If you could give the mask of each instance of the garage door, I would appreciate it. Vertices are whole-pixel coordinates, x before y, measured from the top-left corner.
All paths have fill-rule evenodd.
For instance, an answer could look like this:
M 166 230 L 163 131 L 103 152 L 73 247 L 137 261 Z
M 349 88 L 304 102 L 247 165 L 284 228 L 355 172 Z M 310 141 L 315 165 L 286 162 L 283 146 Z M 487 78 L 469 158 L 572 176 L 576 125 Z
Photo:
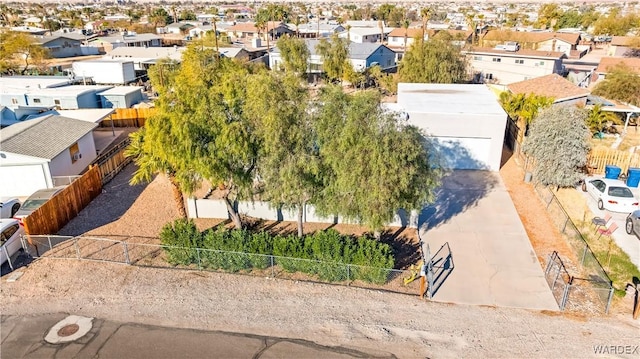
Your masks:
M 471 138 L 449 137 L 432 137 L 434 143 L 445 166 L 451 169 L 467 169 L 486 170 L 490 169 L 491 138 Z
M 0 189 L 0 194 L 3 196 L 15 196 L 19 197 L 24 196 L 28 196 L 39 189 L 47 188 L 47 184 L 43 170 L 42 165 L 25 165 L 21 166 L 0 166 L 0 182 L 2 185 Z

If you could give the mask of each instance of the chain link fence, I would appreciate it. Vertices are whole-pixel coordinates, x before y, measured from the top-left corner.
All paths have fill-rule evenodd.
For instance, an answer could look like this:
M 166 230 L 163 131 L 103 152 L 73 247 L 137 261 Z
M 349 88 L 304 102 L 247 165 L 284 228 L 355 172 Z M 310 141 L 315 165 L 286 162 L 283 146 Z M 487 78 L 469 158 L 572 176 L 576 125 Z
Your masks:
M 333 284 L 372 289 L 376 289 L 405 294 L 420 294 L 420 280 L 410 280 L 416 277 L 416 273 L 406 270 L 389 269 L 355 265 L 351 264 L 238 252 L 223 251 L 207 249 L 174 247 L 150 243 L 143 243 L 92 237 L 76 237 L 45 235 L 32 235 L 23 237 L 23 247 L 28 254 L 35 258 L 45 257 L 50 258 L 87 260 L 120 263 L 145 267 L 196 270 L 242 274 L 246 275 Z M 196 258 L 195 265 L 173 265 L 171 260 L 181 256 Z
M 560 230 L 567 242 L 576 254 L 576 258 L 563 258 L 561 262 L 565 271 L 574 272 L 575 276 L 570 276 L 564 281 L 569 286 L 560 298 L 554 290 L 556 300 L 564 301 L 560 309 L 578 309 L 593 312 L 608 312 L 614 291 L 613 283 L 603 267 L 589 246 L 583 235 L 568 214 L 556 196 L 546 187 L 536 182 L 534 187 L 536 192 L 546 205 L 547 210 L 556 227 Z M 552 258 L 560 259 L 556 252 L 547 264 L 547 270 L 553 271 Z M 552 283 L 548 283 L 553 291 Z

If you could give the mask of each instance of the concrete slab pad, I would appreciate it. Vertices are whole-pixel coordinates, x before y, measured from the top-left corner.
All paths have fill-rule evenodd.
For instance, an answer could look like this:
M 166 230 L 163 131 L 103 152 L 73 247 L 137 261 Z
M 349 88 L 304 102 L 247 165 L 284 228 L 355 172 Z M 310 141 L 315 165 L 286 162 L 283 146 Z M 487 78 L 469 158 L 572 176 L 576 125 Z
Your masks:
M 552 310 L 559 310 L 545 279 L 543 271 L 509 195 L 498 173 L 485 171 L 455 171 L 444 179 L 435 204 L 421 211 L 419 222 L 422 240 L 429 245 L 432 255 L 447 242 L 450 246 L 452 258 L 452 267 L 440 276 L 441 282 L 436 282 L 436 292 L 432 300 L 455 303 Z

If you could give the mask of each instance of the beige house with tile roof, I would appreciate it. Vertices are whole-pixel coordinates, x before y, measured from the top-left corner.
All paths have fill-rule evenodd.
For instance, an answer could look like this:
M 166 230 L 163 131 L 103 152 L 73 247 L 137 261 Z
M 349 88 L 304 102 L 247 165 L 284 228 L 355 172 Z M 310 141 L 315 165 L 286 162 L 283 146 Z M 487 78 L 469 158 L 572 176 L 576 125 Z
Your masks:
M 592 85 L 606 78 L 607 73 L 614 67 L 619 64 L 623 64 L 630 68 L 631 70 L 640 75 L 640 58 L 616 57 L 603 57 L 595 71 L 595 76 L 592 77 L 591 85 Z
M 612 40 L 608 46 L 607 52 L 607 56 L 611 57 L 624 56 L 626 52 L 630 50 L 633 43 L 636 47 L 640 47 L 640 36 L 613 36 Z
M 480 46 L 485 47 L 493 47 L 508 42 L 518 42 L 521 49 L 527 49 L 540 51 L 557 52 L 561 52 L 565 53 L 567 57 L 571 56 L 571 50 L 576 50 L 580 40 L 580 34 L 576 33 L 537 32 L 524 32 L 504 30 L 489 30 L 480 40 Z
M 515 51 L 502 50 L 491 48 L 474 48 L 469 50 L 463 50 L 462 53 L 466 56 L 470 66 L 470 70 L 475 77 L 476 82 L 491 83 L 505 85 L 534 78 L 552 74 L 561 74 L 565 71 L 561 60 L 567 56 L 562 52 L 553 52 L 522 49 Z
M 587 97 L 590 93 L 589 90 L 579 87 L 557 74 L 552 74 L 535 78 L 514 83 L 507 86 L 510 92 L 517 94 L 532 94 L 554 98 L 554 104 L 573 105 L 586 105 Z

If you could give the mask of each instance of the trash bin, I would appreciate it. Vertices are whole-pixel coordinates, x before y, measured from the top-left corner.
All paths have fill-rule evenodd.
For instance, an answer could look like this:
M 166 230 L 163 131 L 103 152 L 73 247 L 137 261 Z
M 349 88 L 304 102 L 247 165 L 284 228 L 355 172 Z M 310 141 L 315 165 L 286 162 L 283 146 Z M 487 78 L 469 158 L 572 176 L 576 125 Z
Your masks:
M 636 188 L 639 186 L 640 182 L 640 168 L 629 168 L 628 173 L 627 181 L 626 183 L 628 187 L 632 187 Z
M 617 166 L 611 165 L 606 165 L 605 168 L 605 178 L 608 179 L 618 179 L 621 172 L 621 168 Z

